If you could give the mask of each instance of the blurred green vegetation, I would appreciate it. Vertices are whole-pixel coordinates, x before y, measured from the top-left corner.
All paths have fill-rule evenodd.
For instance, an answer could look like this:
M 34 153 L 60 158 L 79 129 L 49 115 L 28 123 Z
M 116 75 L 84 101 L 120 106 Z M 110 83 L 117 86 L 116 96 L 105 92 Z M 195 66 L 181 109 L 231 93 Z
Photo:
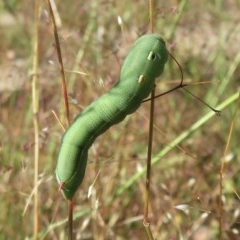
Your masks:
M 0 239 L 30 239 L 33 235 L 33 161 L 34 131 L 32 121 L 30 76 L 31 72 L 33 20 L 33 0 L 0 2 L 0 197 Z M 189 136 L 160 160 L 152 169 L 150 221 L 154 237 L 158 239 L 219 239 L 219 170 L 235 109 L 240 107 L 235 101 L 223 110 L 220 117 L 213 117 Z M 138 111 L 100 137 L 89 151 L 89 162 L 84 182 L 76 193 L 74 231 L 78 239 L 148 239 L 142 224 L 144 183 L 144 176 L 140 178 L 128 188 L 109 205 L 108 202 L 135 173 L 145 166 L 148 133 L 149 103 L 144 103 Z M 71 120 L 85 107 L 104 93 L 117 81 L 121 64 L 131 44 L 141 35 L 149 31 L 148 2 L 143 0 L 129 1 L 94 0 L 84 1 L 56 1 L 59 17 L 59 33 L 71 105 Z M 214 107 L 230 97 L 238 91 L 240 77 L 240 27 L 239 2 L 234 0 L 224 1 L 215 1 L 156 1 L 155 10 L 155 32 L 160 34 L 166 41 L 169 50 L 180 63 L 184 73 L 184 81 L 194 85 L 187 88 Z M 66 239 L 66 227 L 67 205 L 59 192 L 54 175 L 57 154 L 62 134 L 62 130 L 52 113 L 52 109 L 63 119 L 64 106 L 61 94 L 60 77 L 52 28 L 47 7 L 43 0 L 41 13 L 40 36 L 40 109 L 39 114 L 40 130 L 39 219 L 40 235 L 48 239 Z M 192 125 L 211 110 L 183 91 L 178 90 L 156 100 L 154 131 L 153 156 L 158 153 Z M 240 223 L 239 191 L 240 187 L 239 141 L 240 129 L 236 121 L 230 143 L 224 170 L 223 193 L 223 239 L 239 239 Z M 180 81 L 180 72 L 173 60 L 169 59 L 167 66 L 157 85 L 156 92 L 164 92 Z M 100 170 L 91 197 L 87 199 L 87 191 Z M 122 28 L 118 25 L 117 17 L 120 16 L 123 22 Z M 86 72 L 86 76 L 75 72 Z M 239 119 L 239 111 L 235 119 Z M 199 84 L 206 81 L 211 83 Z

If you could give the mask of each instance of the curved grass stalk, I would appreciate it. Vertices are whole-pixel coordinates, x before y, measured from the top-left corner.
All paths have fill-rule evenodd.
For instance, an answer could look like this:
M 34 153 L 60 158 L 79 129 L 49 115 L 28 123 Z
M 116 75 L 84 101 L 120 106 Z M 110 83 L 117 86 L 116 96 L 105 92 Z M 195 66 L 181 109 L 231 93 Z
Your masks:
M 220 169 L 219 174 L 220 178 L 219 183 L 219 240 L 222 240 L 223 238 L 223 229 L 224 211 L 223 206 L 224 204 L 222 200 L 223 198 L 223 186 L 224 176 L 223 178 L 225 167 L 225 162 L 227 154 L 228 154 L 229 148 L 230 143 L 234 127 L 234 126 L 236 123 L 238 109 L 240 105 L 240 93 L 239 91 L 236 107 L 233 116 L 232 121 L 230 125 L 229 132 L 226 144 L 221 161 Z

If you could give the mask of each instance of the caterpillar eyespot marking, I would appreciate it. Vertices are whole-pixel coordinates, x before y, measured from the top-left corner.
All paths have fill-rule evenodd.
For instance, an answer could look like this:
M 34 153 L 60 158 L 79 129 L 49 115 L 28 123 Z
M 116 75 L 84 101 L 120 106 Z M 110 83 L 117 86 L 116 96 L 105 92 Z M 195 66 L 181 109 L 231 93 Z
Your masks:
M 156 58 L 156 54 L 155 53 L 151 51 L 148 56 L 147 59 L 151 61 L 154 61 Z
M 168 58 L 168 52 L 164 41 L 158 34 L 147 34 L 140 37 L 133 45 L 123 63 L 121 68 L 119 80 L 110 91 L 102 96 L 87 107 L 78 115 L 63 135 L 58 155 L 56 170 L 56 178 L 63 196 L 67 199 L 72 199 L 77 189 L 82 182 L 84 177 L 88 156 L 88 151 L 91 146 L 97 137 L 102 134 L 112 126 L 122 121 L 128 115 L 133 113 L 138 109 L 142 102 L 150 93 L 154 87 L 156 78 L 160 76 L 163 71 Z

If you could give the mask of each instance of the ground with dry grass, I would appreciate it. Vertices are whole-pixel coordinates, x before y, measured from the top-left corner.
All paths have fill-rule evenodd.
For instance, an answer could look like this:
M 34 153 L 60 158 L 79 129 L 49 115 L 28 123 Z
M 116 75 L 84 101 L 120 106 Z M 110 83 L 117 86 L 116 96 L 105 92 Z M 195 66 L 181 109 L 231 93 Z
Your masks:
M 219 222 L 222 222 L 223 239 L 239 239 L 240 232 L 239 182 L 240 156 L 238 143 L 240 135 L 240 129 L 236 120 L 230 143 L 228 139 L 231 123 L 234 119 L 234 110 L 240 106 L 234 101 L 223 109 L 220 117 L 214 116 L 191 132 L 191 125 L 205 117 L 211 110 L 193 98 L 184 91 L 178 90 L 156 100 L 155 107 L 153 154 L 156 163 L 152 169 L 151 200 L 149 218 L 155 239 L 175 239 L 210 240 L 219 239 Z M 31 100 L 31 86 L 33 26 L 33 1 L 28 0 L 16 1 L 11 0 L 0 2 L 0 197 L 0 239 L 30 239 L 33 235 L 33 207 L 34 145 Z M 132 179 L 145 165 L 147 146 L 149 114 L 149 103 L 144 103 L 138 111 L 100 137 L 89 151 L 89 159 L 85 179 L 75 196 L 75 210 L 74 231 L 77 239 L 147 239 L 142 220 L 145 179 L 144 175 Z M 93 1 L 56 1 L 59 17 L 59 34 L 69 93 L 71 119 L 90 103 L 108 90 L 117 81 L 121 64 L 130 46 L 138 36 L 148 31 L 148 1 Z M 181 64 L 184 74 L 184 81 L 189 83 L 212 82 L 207 84 L 198 84 L 187 88 L 215 108 L 221 103 L 235 94 L 239 85 L 240 19 L 239 13 L 240 7 L 238 1 L 156 1 L 155 12 L 155 32 L 161 34 L 166 41 L 169 50 Z M 45 239 L 67 239 L 66 226 L 67 206 L 58 189 L 54 174 L 57 154 L 62 134 L 62 130 L 52 113 L 52 109 L 64 120 L 64 109 L 56 51 L 51 22 L 47 6 L 43 0 L 40 25 L 39 118 L 40 127 L 39 194 L 39 236 L 45 236 Z M 175 63 L 170 59 L 156 87 L 157 92 L 164 92 L 180 81 L 180 72 Z M 220 165 L 223 159 L 225 163 L 223 177 L 222 214 L 219 204 Z M 166 154 L 161 152 L 183 133 L 189 134 Z M 87 197 L 89 187 L 96 179 L 90 199 Z M 122 17 L 123 24 L 121 29 L 117 21 L 118 16 Z M 228 142 L 229 148 L 224 158 L 224 151 Z M 239 119 L 239 113 L 235 119 Z

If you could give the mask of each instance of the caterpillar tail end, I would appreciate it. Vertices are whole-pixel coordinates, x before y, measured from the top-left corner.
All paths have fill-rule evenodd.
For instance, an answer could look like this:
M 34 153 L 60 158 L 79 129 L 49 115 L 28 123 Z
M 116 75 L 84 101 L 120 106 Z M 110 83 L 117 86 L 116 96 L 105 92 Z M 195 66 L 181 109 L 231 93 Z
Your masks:
M 75 194 L 70 191 L 71 190 L 66 189 L 66 185 L 65 182 L 61 181 L 58 176 L 56 172 L 56 178 L 59 185 L 58 190 L 59 192 L 60 190 L 63 196 L 66 200 L 72 200 L 72 199 L 74 195 Z

